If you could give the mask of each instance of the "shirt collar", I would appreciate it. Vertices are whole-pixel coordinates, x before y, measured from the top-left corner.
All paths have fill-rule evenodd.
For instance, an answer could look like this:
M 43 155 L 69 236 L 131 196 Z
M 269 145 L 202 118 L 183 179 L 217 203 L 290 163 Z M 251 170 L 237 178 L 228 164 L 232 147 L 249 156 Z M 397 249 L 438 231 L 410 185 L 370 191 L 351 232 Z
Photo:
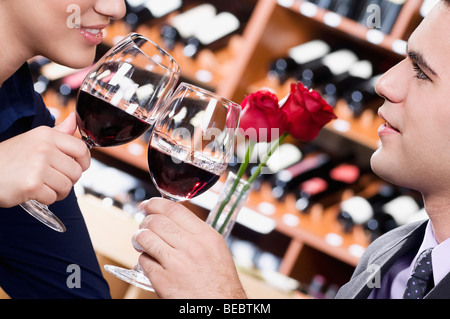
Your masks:
M 450 238 L 447 239 L 439 244 L 437 242 L 433 230 L 432 226 L 431 221 L 428 221 L 423 241 L 418 252 L 413 260 L 411 264 L 410 269 L 412 271 L 414 265 L 421 252 L 429 248 L 434 248 L 432 254 L 433 278 L 436 286 L 450 271 Z

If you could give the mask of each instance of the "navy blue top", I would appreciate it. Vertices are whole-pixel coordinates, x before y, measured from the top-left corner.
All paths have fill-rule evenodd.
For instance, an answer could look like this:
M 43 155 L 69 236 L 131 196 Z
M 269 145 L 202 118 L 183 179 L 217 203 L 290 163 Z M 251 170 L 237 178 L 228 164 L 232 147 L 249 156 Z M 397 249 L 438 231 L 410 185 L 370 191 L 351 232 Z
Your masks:
M 50 205 L 51 211 L 57 215 L 65 225 L 68 230 L 64 233 L 59 233 L 42 224 L 18 206 L 11 208 L 0 208 L 0 287 L 12 298 L 110 298 L 109 287 L 102 275 L 83 217 L 79 208 L 75 195 L 73 191 L 63 200 Z M 33 83 L 28 64 L 24 64 L 16 73 L 3 83 L 0 89 L 0 142 L 39 126 L 44 125 L 54 127 L 54 119 L 44 103 L 40 95 L 34 91 Z
M 9 138 L 29 130 L 37 126 L 42 125 L 54 126 L 54 120 L 44 103 L 40 95 L 34 91 L 32 78 L 27 64 L 24 64 L 15 74 L 5 81 L 0 89 L 0 142 Z

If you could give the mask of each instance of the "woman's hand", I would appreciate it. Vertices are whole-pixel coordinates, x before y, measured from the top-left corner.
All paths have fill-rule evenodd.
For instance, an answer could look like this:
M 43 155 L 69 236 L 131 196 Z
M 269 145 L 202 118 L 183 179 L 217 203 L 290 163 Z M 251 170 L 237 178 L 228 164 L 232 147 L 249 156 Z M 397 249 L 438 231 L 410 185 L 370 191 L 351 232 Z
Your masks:
M 32 199 L 47 205 L 59 200 L 64 199 L 81 176 L 82 172 L 90 166 L 90 153 L 84 142 L 78 138 L 73 136 L 77 127 L 75 114 L 72 113 L 59 125 L 54 128 L 43 126 L 34 129 L 0 143 L 0 207 L 11 207 Z
M 133 246 L 140 252 L 144 252 L 139 259 L 139 264 L 149 278 L 157 294 L 163 298 L 193 298 L 197 299 L 212 298 L 246 298 L 246 294 L 240 282 L 231 254 L 225 241 L 217 231 L 200 219 L 183 205 L 169 200 L 158 198 L 154 198 L 141 205 L 148 215 L 141 223 L 140 229 L 133 238 Z

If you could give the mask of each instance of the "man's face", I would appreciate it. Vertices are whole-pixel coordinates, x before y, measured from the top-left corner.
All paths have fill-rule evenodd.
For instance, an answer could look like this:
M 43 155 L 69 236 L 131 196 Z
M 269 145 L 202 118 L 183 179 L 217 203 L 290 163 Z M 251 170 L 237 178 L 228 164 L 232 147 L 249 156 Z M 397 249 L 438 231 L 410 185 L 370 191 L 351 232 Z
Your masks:
M 411 36 L 408 42 L 408 54 L 405 59 L 382 76 L 376 84 L 376 91 L 386 100 L 379 110 L 379 114 L 387 123 L 379 128 L 381 146 L 372 156 L 371 162 L 374 172 L 390 182 L 420 191 L 424 194 L 448 193 L 450 186 L 450 37 L 450 7 L 441 2 L 434 9 L 424 20 Z

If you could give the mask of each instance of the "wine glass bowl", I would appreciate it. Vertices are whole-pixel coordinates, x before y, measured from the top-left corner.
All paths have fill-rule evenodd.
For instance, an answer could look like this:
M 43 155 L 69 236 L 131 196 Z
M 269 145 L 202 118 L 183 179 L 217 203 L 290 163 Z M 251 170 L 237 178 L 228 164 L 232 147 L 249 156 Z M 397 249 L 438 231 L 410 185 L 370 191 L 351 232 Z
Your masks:
M 180 76 L 181 69 L 174 59 L 165 51 L 150 40 L 136 33 L 131 33 L 123 39 L 104 55 L 88 73 L 79 90 L 77 106 L 76 106 L 78 126 L 82 137 L 89 147 L 102 147 L 115 146 L 127 143 L 137 138 L 150 128 L 159 114 L 158 109 L 170 95 Z
M 238 126 L 240 114 L 240 106 L 212 92 L 183 82 L 176 90 L 152 132 L 148 150 L 148 162 L 151 179 L 163 197 L 176 201 L 187 200 L 201 194 L 212 186 L 226 169 L 233 153 L 235 130 Z

